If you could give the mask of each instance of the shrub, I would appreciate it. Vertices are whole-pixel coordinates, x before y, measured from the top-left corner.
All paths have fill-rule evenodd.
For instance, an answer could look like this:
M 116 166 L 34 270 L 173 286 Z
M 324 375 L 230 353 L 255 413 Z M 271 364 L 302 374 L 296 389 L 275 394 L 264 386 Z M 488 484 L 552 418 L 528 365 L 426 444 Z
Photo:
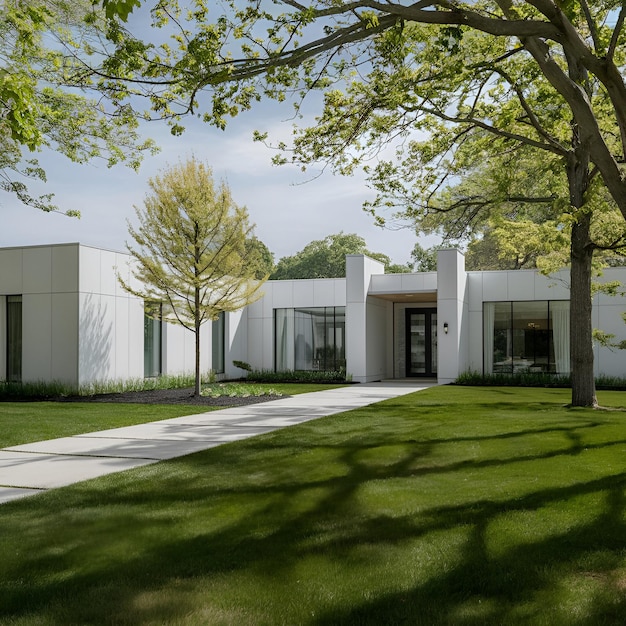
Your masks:
M 339 383 L 348 381 L 344 370 L 327 371 L 307 370 L 293 370 L 276 372 L 272 370 L 252 370 L 248 373 L 247 380 L 251 381 L 269 383 Z
M 523 372 L 504 374 L 483 374 L 476 371 L 469 371 L 461 374 L 453 384 L 471 386 L 505 386 L 571 388 L 571 377 L 539 372 Z M 596 379 L 596 388 L 608 390 L 626 390 L 626 379 L 617 377 L 601 376 Z
M 167 375 L 151 378 L 134 378 L 122 380 L 115 380 L 97 381 L 77 387 L 69 384 L 57 381 L 47 382 L 38 381 L 34 382 L 16 382 L 0 381 L 0 400 L 25 399 L 36 399 L 40 400 L 73 396 L 89 396 L 110 393 L 119 393 L 131 391 L 143 391 L 159 389 L 177 389 L 193 387 L 195 382 L 194 374 L 182 374 L 178 375 Z M 215 374 L 210 371 L 202 375 L 202 383 L 211 383 L 215 381 Z

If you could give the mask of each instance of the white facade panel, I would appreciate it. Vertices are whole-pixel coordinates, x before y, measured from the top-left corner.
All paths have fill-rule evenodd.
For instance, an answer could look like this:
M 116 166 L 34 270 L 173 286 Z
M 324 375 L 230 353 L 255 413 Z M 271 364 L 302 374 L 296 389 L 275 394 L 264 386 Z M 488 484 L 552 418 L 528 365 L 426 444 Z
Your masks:
M 507 272 L 500 272 L 491 271 L 483 273 L 482 296 L 483 301 L 498 301 L 509 300 L 511 299 L 508 288 L 508 281 Z
M 302 280 L 300 281 L 293 281 L 292 287 L 293 291 L 293 304 L 290 306 L 314 306 L 315 282 L 314 280 Z
M 483 299 L 483 289 L 484 273 L 480 272 L 467 272 L 468 296 L 469 311 L 482 311 Z
M 0 251 L 0 292 L 4 295 L 15 295 L 23 293 L 23 264 L 22 262 L 24 251 L 23 249 L 5 249 Z
M 78 321 L 79 297 L 77 292 L 71 293 L 53 293 L 51 297 L 51 366 L 50 379 L 65 382 L 74 386 L 78 386 Z
M 542 275 L 538 273 L 535 274 L 535 281 L 534 300 L 569 300 L 569 272 L 564 271 L 558 272 L 548 277 Z
M 118 256 L 115 252 L 104 250 L 100 250 L 100 267 L 101 285 L 100 289 L 102 294 L 114 296 L 118 295 L 118 287 L 121 291 L 121 286 L 118 281 L 116 275 Z
M 321 279 L 313 281 L 313 306 L 320 307 L 335 306 L 334 299 L 335 290 L 333 279 Z
M 506 274 L 508 285 L 509 300 L 533 300 L 537 299 L 535 294 L 536 272 L 528 270 L 518 270 L 516 271 L 508 271 Z
M 52 297 L 51 293 L 23 294 L 22 305 L 22 381 L 27 382 L 48 381 L 53 380 L 52 373 Z
M 89 293 L 81 293 L 79 297 L 79 384 L 109 381 L 115 380 L 115 373 L 116 349 L 115 338 L 116 331 L 115 324 L 115 297 Z
M 266 294 L 263 300 L 267 306 L 264 306 L 263 313 L 264 316 L 270 315 L 274 308 L 290 308 L 294 306 L 294 294 L 293 289 L 294 281 L 269 281 L 266 284 Z
M 80 292 L 101 293 L 100 251 L 95 248 L 81 246 L 79 250 L 79 281 L 78 288 Z
M 130 365 L 130 312 L 128 299 L 117 297 L 115 301 L 115 378 L 119 380 L 131 378 Z M 143 350 L 143 341 L 141 346 Z
M 426 291 L 426 286 L 425 275 L 421 274 L 400 274 L 401 282 L 401 292 L 405 293 L 409 292 L 414 293 L 422 292 Z
M 249 319 L 262 318 L 263 316 L 263 298 L 250 304 L 247 308 L 248 317 Z
M 55 246 L 51 248 L 52 258 L 51 270 L 52 270 L 51 287 L 52 293 L 73 292 L 78 292 L 78 273 L 79 257 L 78 253 L 79 249 L 79 245 L 68 245 L 66 246 Z
M 375 274 L 371 276 L 370 282 L 369 293 L 374 294 L 400 293 L 402 290 L 402 275 L 398 274 Z
M 346 306 L 346 279 L 336 279 L 334 282 L 334 292 L 335 290 L 334 298 L 335 306 Z
M 241 370 L 237 368 L 233 365 L 233 360 L 248 362 L 248 334 L 249 330 L 248 326 L 247 311 L 230 312 L 226 317 L 225 339 L 226 343 L 225 356 L 225 373 L 227 377 L 234 378 L 240 376 Z
M 52 290 L 52 248 L 49 246 L 24 249 L 22 264 L 23 262 L 23 293 L 36 294 L 50 294 Z
M 272 365 L 265 365 L 264 352 L 266 348 L 265 343 L 265 339 L 263 330 L 264 326 L 264 320 L 260 318 L 257 317 L 248 319 L 248 331 L 247 358 L 243 359 L 255 369 L 271 369 Z M 243 372 L 239 371 L 238 374 L 243 376 Z
M 391 374 L 386 367 L 388 346 L 390 349 L 390 343 L 387 336 L 387 304 L 385 301 L 375 297 L 368 297 L 366 305 L 366 321 L 367 319 L 365 343 L 367 344 L 367 351 L 366 356 L 367 360 L 366 375 L 367 379 L 371 381 L 384 379 Z
M 134 298 L 128 298 L 128 325 L 129 323 L 128 359 L 129 377 L 138 379 L 143 378 L 144 374 L 144 305 L 141 300 Z
M 468 361 L 466 371 L 483 372 L 483 320 L 482 309 L 479 311 L 468 311 L 467 334 L 469 340 L 468 347 Z

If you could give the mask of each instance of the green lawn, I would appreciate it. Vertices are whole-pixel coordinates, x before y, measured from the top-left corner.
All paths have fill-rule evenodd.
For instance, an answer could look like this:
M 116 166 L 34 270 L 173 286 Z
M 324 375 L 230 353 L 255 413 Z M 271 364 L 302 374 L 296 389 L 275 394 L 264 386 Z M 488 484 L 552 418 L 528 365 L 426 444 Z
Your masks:
M 601 403 L 620 410 L 600 411 L 566 408 L 569 390 L 440 387 L 166 462 L 56 490 L 0 506 L 0 624 L 112 624 L 353 625 L 624 624 L 626 618 L 626 393 L 599 393 Z
M 118 403 L 66 402 L 0 402 L 0 448 L 26 443 L 149 422 L 225 408 L 193 405 L 154 405 Z M 292 395 L 335 388 L 344 385 L 294 384 L 255 384 L 254 388 L 261 393 L 272 391 L 287 395 Z M 225 385 L 239 389 L 239 384 Z
M 0 402 L 0 448 L 26 443 L 137 424 L 204 412 L 212 409 L 195 405 L 158 405 L 117 403 L 59 402 Z

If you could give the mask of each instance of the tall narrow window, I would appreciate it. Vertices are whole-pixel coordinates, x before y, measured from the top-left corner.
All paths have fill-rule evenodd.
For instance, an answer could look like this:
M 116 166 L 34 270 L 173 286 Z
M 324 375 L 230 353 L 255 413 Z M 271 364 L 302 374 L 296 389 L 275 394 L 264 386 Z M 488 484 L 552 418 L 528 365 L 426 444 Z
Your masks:
M 218 318 L 212 322 L 212 370 L 216 373 L 224 373 L 225 369 L 225 313 L 221 311 Z
M 7 296 L 6 300 L 7 342 L 7 365 L 6 369 L 8 381 L 18 382 L 22 380 L 22 296 Z
M 162 374 L 162 304 L 153 302 L 146 302 L 144 306 L 144 377 L 148 378 L 157 377 Z

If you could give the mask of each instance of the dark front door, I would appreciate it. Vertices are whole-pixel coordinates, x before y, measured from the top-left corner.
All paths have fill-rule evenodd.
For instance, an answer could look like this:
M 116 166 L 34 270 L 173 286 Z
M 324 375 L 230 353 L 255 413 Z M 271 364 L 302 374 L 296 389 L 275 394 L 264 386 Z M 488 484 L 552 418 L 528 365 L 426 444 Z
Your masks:
M 437 309 L 406 309 L 406 377 L 433 377 L 437 375 Z

